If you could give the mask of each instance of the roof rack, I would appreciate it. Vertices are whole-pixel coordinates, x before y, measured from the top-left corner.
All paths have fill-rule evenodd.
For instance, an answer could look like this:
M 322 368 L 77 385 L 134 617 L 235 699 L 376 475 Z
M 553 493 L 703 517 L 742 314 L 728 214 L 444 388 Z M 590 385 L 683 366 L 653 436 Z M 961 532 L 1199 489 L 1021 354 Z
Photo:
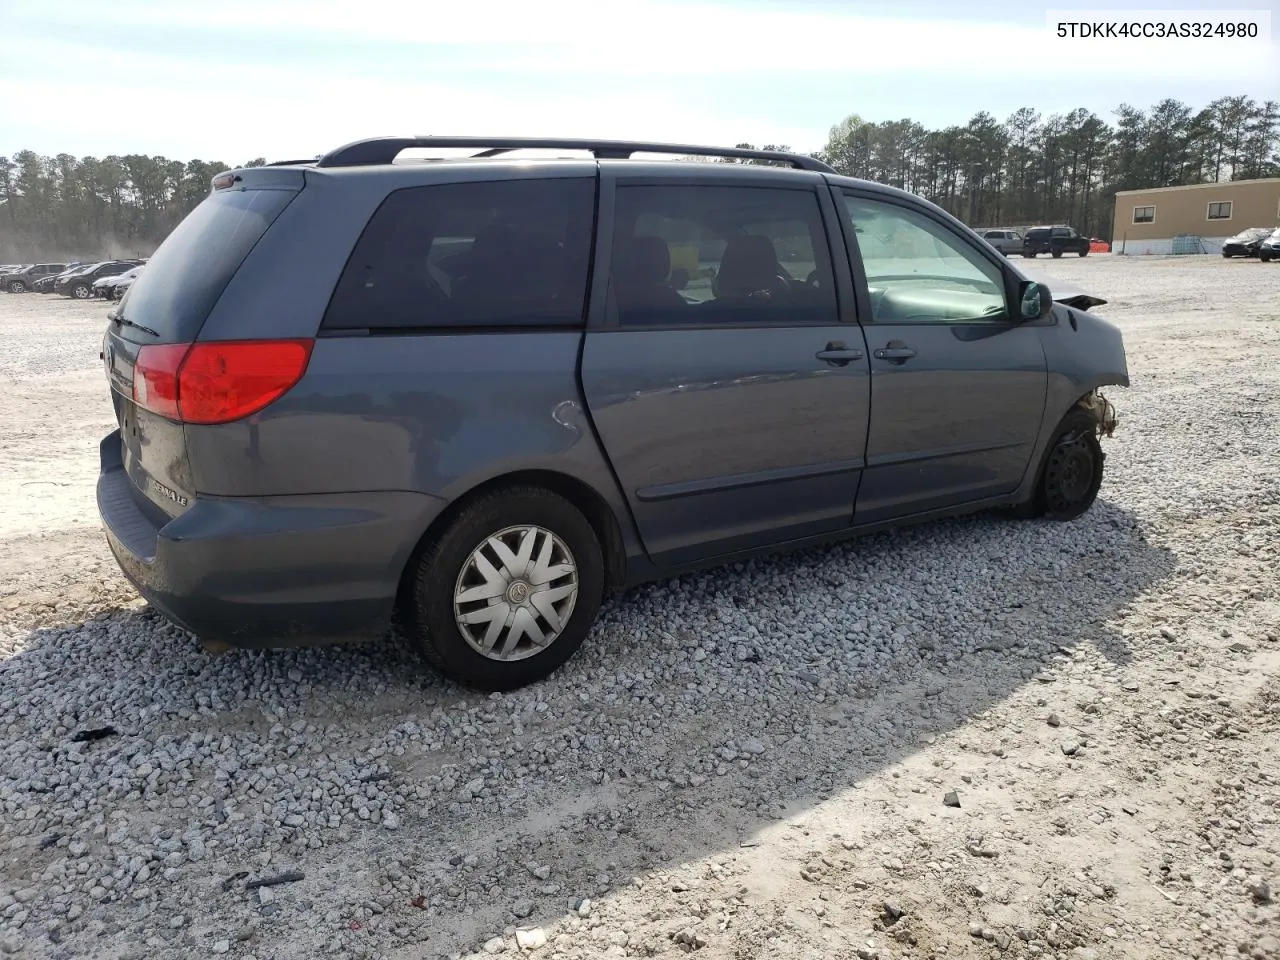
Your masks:
M 353 142 L 329 152 L 316 161 L 317 167 L 335 167 L 389 164 L 404 150 L 414 148 L 473 148 L 480 151 L 473 158 L 487 158 L 518 150 L 539 149 L 584 150 L 598 159 L 627 159 L 637 152 L 763 160 L 784 163 L 799 169 L 824 173 L 836 173 L 829 165 L 813 157 L 785 152 L 663 143 L 585 139 L 441 136 L 371 138 Z

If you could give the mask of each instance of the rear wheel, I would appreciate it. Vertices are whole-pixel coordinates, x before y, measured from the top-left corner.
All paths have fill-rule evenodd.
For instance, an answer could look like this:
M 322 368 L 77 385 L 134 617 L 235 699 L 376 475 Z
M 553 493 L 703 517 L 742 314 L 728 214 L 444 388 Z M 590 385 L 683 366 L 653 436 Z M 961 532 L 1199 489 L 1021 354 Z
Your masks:
M 586 517 L 566 499 L 540 488 L 519 486 L 482 495 L 464 507 L 451 524 L 422 550 L 412 574 L 408 611 L 412 636 L 429 662 L 452 680 L 486 691 L 511 690 L 544 678 L 566 662 L 581 645 L 596 618 L 603 597 L 605 580 L 603 553 L 598 536 Z
M 1035 258 L 1037 253 L 1032 252 L 1025 251 L 1021 254 L 1025 258 Z
M 1088 255 L 1089 251 L 1088 247 L 1083 247 L 1079 252 L 1079 255 L 1082 259 Z
M 26 286 L 24 282 L 20 280 L 9 281 L 7 285 L 8 292 L 12 294 L 20 294 L 26 292 Z
M 1059 258 L 1063 255 L 1063 251 L 1060 249 L 1055 249 L 1051 251 L 1052 258 Z
M 1260 260 L 1263 262 L 1269 262 L 1272 258 L 1272 254 L 1265 252 L 1261 252 L 1259 255 Z
M 1032 500 L 1017 511 L 1024 517 L 1043 517 L 1060 521 L 1072 520 L 1087 512 L 1096 499 L 1103 478 L 1104 456 L 1098 437 L 1097 422 L 1092 414 L 1080 408 L 1073 408 L 1061 421 L 1053 435 Z
M 72 298 L 81 300 L 90 298 L 92 294 L 92 290 L 88 284 L 79 283 L 72 286 L 69 293 Z

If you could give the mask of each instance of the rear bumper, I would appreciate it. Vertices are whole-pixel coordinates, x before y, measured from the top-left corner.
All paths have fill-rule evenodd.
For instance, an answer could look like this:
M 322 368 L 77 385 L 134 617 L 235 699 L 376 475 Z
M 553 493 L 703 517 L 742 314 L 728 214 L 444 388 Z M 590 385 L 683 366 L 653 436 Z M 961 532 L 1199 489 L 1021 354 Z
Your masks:
M 108 543 L 126 577 L 153 606 L 184 628 L 203 638 L 241 647 L 276 647 L 382 636 L 389 627 L 401 575 L 422 533 L 446 504 L 439 498 L 408 492 L 379 492 L 255 498 L 195 498 L 185 513 L 159 526 L 140 508 L 122 462 L 120 433 L 116 430 L 100 443 L 101 471 L 97 486 L 97 503 Z

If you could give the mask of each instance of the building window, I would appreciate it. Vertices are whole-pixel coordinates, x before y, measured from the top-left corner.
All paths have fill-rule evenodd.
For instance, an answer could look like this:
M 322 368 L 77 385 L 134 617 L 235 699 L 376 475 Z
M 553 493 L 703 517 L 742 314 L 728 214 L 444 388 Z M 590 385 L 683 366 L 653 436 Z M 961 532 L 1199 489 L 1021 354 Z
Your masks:
M 1153 223 L 1155 218 L 1155 205 L 1146 205 L 1144 206 L 1135 206 L 1133 213 L 1133 223 L 1138 224 L 1149 223 Z
M 1208 204 L 1207 215 L 1207 220 L 1230 220 L 1232 216 L 1232 201 L 1226 201 L 1224 202 L 1212 202 Z

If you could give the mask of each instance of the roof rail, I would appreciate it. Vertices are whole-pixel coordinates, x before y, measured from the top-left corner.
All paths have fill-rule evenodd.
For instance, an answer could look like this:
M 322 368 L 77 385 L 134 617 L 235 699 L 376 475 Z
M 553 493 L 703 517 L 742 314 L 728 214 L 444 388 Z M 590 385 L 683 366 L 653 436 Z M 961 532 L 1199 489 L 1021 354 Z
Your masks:
M 829 165 L 813 157 L 786 152 L 664 143 L 561 138 L 535 138 L 444 136 L 421 136 L 417 137 L 379 137 L 352 142 L 329 152 L 316 161 L 317 167 L 338 167 L 389 164 L 404 150 L 414 148 L 474 148 L 480 150 L 474 157 L 491 157 L 517 150 L 532 149 L 587 150 L 598 159 L 627 159 L 635 153 L 651 153 L 764 160 L 787 164 L 799 169 L 825 173 L 836 173 Z

